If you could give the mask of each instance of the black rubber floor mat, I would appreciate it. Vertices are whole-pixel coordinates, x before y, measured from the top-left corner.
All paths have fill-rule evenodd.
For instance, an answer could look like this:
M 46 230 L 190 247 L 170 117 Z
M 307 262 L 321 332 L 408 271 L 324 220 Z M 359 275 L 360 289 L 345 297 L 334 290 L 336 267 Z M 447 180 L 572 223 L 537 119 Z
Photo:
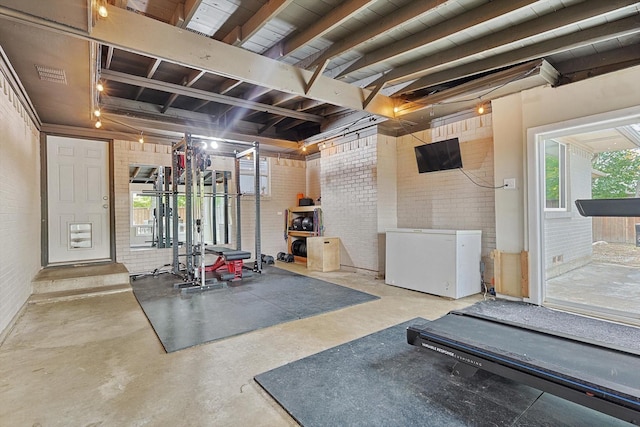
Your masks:
M 451 375 L 453 363 L 450 357 L 423 350 L 406 344 L 406 327 L 410 325 L 426 325 L 425 319 L 414 319 L 258 375 L 254 379 L 298 422 L 305 427 L 320 426 L 589 426 L 620 426 L 628 424 L 605 415 L 544 393 L 533 388 L 481 371 L 468 378 Z
M 260 274 L 244 281 L 239 285 L 200 293 L 184 294 L 173 288 L 173 284 L 182 281 L 178 277 L 171 275 L 161 275 L 157 277 L 146 277 L 131 281 L 134 294 L 167 352 L 171 352 L 286 322 L 311 316 L 378 299 L 376 296 L 320 280 L 300 275 L 269 266 Z

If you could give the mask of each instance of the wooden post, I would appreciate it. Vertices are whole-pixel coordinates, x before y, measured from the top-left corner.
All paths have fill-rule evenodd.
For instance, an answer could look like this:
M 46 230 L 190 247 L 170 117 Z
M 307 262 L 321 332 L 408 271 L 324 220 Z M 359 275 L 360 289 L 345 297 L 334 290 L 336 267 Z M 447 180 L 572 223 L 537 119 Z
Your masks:
M 521 289 L 522 297 L 529 297 L 529 291 L 528 270 L 529 272 L 528 263 L 528 251 L 521 251 L 520 255 L 521 275 Z

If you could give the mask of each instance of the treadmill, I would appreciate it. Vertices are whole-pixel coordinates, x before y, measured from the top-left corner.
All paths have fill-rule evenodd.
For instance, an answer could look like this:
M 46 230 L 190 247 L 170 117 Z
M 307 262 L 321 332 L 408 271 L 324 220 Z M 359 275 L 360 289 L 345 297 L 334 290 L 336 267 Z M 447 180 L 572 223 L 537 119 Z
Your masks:
M 411 327 L 407 328 L 407 340 L 409 344 L 438 353 L 455 360 L 454 373 L 465 376 L 471 376 L 479 369 L 519 382 L 631 423 L 640 426 L 640 355 L 632 350 L 608 347 L 565 335 L 561 336 L 526 326 L 473 314 L 453 311 L 421 328 Z M 629 199 L 575 200 L 576 207 L 582 216 L 640 216 L 640 198 Z
M 624 351 L 535 330 L 531 328 L 471 314 L 454 311 L 420 328 L 410 326 L 407 330 L 407 340 L 409 344 L 438 353 L 455 360 L 454 373 L 465 376 L 471 376 L 479 369 L 519 382 L 634 424 L 640 424 L 640 354 Z

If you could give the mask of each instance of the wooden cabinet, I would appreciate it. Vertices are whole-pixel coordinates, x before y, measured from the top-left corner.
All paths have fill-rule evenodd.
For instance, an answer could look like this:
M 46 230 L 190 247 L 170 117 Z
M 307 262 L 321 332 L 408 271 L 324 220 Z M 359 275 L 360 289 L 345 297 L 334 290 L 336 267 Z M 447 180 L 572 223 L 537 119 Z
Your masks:
M 307 264 L 307 238 L 322 236 L 323 232 L 322 217 L 322 212 L 320 206 L 303 206 L 299 207 L 292 207 L 287 210 L 286 224 L 288 253 L 293 254 L 295 262 Z
M 340 247 L 339 238 L 335 237 L 321 237 L 310 237 L 306 239 L 307 245 L 307 269 L 312 270 L 321 271 L 325 272 L 330 271 L 335 271 L 340 269 Z

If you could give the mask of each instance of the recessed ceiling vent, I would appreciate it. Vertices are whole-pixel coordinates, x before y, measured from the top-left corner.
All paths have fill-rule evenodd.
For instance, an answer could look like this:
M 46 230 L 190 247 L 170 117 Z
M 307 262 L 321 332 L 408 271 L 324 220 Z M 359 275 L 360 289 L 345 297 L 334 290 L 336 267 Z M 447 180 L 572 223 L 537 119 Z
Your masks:
M 67 85 L 66 75 L 64 70 L 47 67 L 39 65 L 35 65 L 40 79 L 44 81 L 48 81 Z

